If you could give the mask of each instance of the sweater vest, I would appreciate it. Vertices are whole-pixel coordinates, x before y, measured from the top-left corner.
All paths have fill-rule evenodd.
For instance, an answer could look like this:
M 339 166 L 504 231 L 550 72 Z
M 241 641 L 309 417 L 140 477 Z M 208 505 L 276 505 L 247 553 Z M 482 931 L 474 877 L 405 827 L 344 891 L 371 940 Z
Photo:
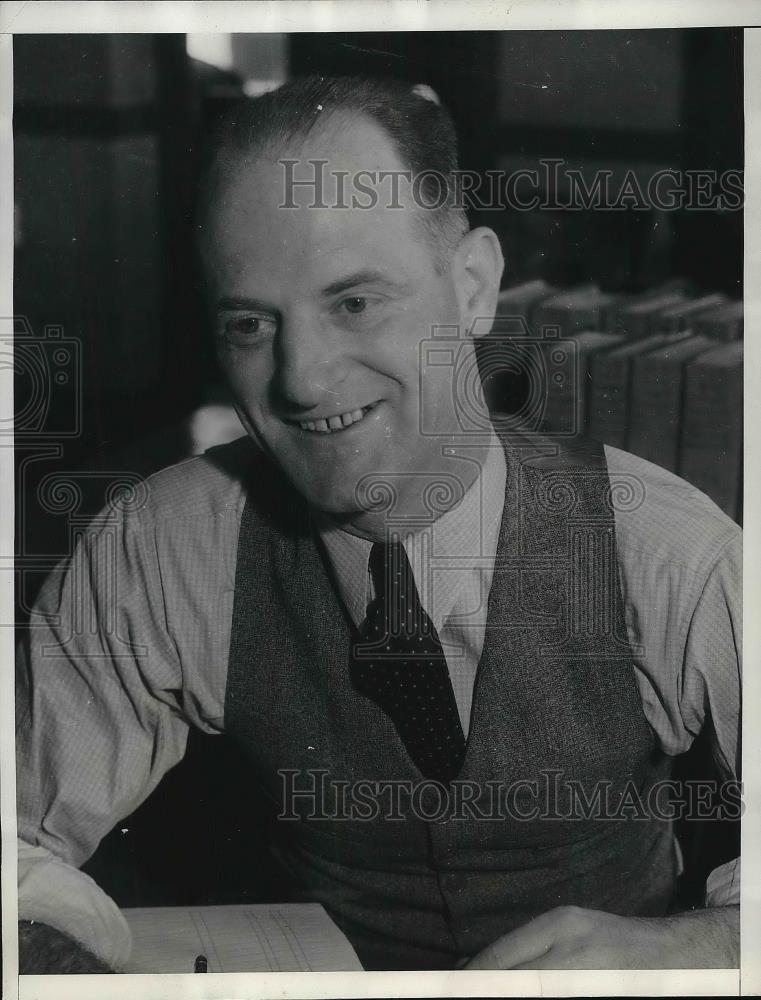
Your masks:
M 587 441 L 563 444 L 502 438 L 507 467 L 506 488 L 482 655 L 477 670 L 464 766 L 448 788 L 422 778 L 385 712 L 350 686 L 349 651 L 357 632 L 340 600 L 306 503 L 264 457 L 252 459 L 239 537 L 224 726 L 252 762 L 252 782 L 278 815 L 272 847 L 294 882 L 293 897 L 321 902 L 350 939 L 367 969 L 446 969 L 546 910 L 570 904 L 627 915 L 656 916 L 667 912 L 674 893 L 676 863 L 672 827 L 652 806 L 658 783 L 670 775 L 670 760 L 660 751 L 642 710 L 625 623 L 617 570 L 614 508 L 618 486 L 610 483 L 602 445 Z

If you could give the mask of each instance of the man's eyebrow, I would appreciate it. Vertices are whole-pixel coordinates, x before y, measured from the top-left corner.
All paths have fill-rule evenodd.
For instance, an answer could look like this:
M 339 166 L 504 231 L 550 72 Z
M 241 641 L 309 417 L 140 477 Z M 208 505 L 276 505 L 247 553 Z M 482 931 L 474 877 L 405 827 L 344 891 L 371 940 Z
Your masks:
M 403 289 L 407 287 L 405 283 L 394 281 L 382 272 L 368 269 L 356 272 L 332 283 L 324 288 L 321 293 L 323 297 L 332 297 L 355 287 L 367 284 L 380 284 L 390 288 Z M 268 312 L 276 312 L 270 303 L 255 298 L 232 296 L 223 296 L 218 300 L 217 305 L 218 310 L 256 310 Z
M 224 296 L 219 299 L 217 303 L 218 310 L 257 310 L 267 312 L 273 312 L 275 311 L 269 303 L 253 298 Z
M 380 284 L 393 288 L 402 288 L 407 286 L 390 279 L 380 271 L 364 270 L 356 272 L 325 287 L 322 291 L 323 297 L 332 297 L 355 287 L 366 284 Z

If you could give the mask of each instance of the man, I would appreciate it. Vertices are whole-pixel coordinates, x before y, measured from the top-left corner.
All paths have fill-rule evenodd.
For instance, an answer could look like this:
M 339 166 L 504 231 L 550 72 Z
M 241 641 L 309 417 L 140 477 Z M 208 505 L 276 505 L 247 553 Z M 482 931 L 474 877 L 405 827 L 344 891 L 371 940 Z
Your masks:
M 504 263 L 494 232 L 468 228 L 461 209 L 436 189 L 457 167 L 450 120 L 431 92 L 392 82 L 310 79 L 235 108 L 222 125 L 204 176 L 199 236 L 217 348 L 248 437 L 152 477 L 144 502 L 102 516 L 63 572 L 46 584 L 33 617 L 19 683 L 20 912 L 26 969 L 51 968 L 42 957 L 51 940 L 75 969 L 121 966 L 129 950 L 128 934 L 114 905 L 78 869 L 113 825 L 136 807 L 183 754 L 189 725 L 229 734 L 241 745 L 282 817 L 275 846 L 305 896 L 322 902 L 347 933 L 366 968 L 731 967 L 739 960 L 735 864 L 711 875 L 708 909 L 672 913 L 678 854 L 669 817 L 656 807 L 673 759 L 708 725 L 721 767 L 735 773 L 738 723 L 739 531 L 709 500 L 672 475 L 614 449 L 584 442 L 562 446 L 491 423 L 465 374 L 475 370 L 473 336 L 490 328 Z M 461 807 L 445 816 L 439 802 L 457 789 Z M 89 614 L 99 627 L 77 630 L 74 617 Z M 77 942 L 98 957 L 76 959 Z M 104 557 L 111 545 L 117 553 L 114 571 Z M 614 503 L 623 485 L 631 502 Z

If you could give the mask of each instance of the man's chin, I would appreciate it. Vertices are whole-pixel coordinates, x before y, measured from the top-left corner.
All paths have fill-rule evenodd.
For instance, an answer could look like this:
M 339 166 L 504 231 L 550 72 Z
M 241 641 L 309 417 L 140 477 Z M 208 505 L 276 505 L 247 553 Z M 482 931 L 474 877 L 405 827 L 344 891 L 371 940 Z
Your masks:
M 355 494 L 347 495 L 342 491 L 305 489 L 297 484 L 297 488 L 301 494 L 312 508 L 338 521 L 350 519 L 365 512 L 359 505 Z
M 368 490 L 368 484 L 373 484 L 377 476 L 363 468 L 358 468 L 356 463 L 337 464 L 329 469 L 324 466 L 318 467 L 311 463 L 305 467 L 280 465 L 295 488 L 312 508 L 335 517 L 342 516 L 349 517 L 353 515 L 366 513 L 368 509 L 373 507 L 373 489 Z

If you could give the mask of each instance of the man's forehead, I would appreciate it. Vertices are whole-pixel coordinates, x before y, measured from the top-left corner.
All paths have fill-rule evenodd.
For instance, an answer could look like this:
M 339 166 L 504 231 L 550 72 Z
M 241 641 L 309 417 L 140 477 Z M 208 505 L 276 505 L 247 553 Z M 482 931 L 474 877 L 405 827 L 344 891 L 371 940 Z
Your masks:
M 313 209 L 314 204 L 360 206 L 362 211 L 371 211 L 369 203 L 380 209 L 393 203 L 412 208 L 410 183 L 402 184 L 398 178 L 408 172 L 394 142 L 383 128 L 365 114 L 332 113 L 312 124 L 306 133 L 268 142 L 264 148 L 232 155 L 227 161 L 221 194 L 229 196 L 234 193 L 245 194 L 259 209 L 266 210 L 285 205 L 295 208 Z
M 367 263 L 378 263 L 385 257 L 392 259 L 403 251 L 401 244 L 415 243 L 417 253 L 427 251 L 421 244 L 419 219 L 409 200 L 409 185 L 400 188 L 395 196 L 389 176 L 381 180 L 380 173 L 397 173 L 405 169 L 392 142 L 382 129 L 366 116 L 335 116 L 312 129 L 308 135 L 253 154 L 242 154 L 229 164 L 225 180 L 218 188 L 212 213 L 214 220 L 214 255 L 217 259 L 243 257 L 260 260 L 275 251 L 293 260 L 336 255 L 350 260 L 353 254 L 361 253 Z M 378 175 L 377 184 L 370 175 Z M 364 184 L 364 193 L 356 184 Z

